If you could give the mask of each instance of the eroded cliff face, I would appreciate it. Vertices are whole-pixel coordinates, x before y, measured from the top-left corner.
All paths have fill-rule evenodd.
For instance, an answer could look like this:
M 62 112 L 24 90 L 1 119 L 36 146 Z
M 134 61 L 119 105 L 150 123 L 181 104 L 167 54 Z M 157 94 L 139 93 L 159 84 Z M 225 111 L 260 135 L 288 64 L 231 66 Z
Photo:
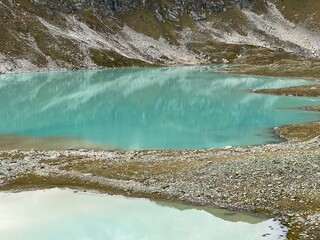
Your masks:
M 269 62 L 283 58 L 312 57 L 317 59 L 320 55 L 320 2 L 315 0 L 307 0 L 303 2 L 296 0 L 200 0 L 73 0 L 0 0 L 0 72 L 10 72 L 65 69 L 91 69 L 107 67 L 132 66 L 192 64 Z

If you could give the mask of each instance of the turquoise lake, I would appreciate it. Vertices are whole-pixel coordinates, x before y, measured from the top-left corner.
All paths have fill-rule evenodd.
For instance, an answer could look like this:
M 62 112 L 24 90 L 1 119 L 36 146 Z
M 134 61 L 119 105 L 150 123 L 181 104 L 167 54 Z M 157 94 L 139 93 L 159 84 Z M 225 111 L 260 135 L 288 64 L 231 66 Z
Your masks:
M 250 93 L 250 89 L 283 87 L 311 83 L 303 80 L 280 78 L 246 76 L 215 73 L 216 67 L 203 66 L 197 67 L 149 68 L 129 68 L 98 71 L 76 71 L 41 73 L 14 74 L 0 75 L 0 135 L 39 137 L 59 137 L 82 140 L 95 144 L 100 144 L 112 149 L 173 149 L 206 148 L 227 146 L 262 144 L 281 141 L 272 134 L 272 128 L 287 124 L 311 121 L 320 119 L 320 113 L 297 110 L 293 108 L 320 104 L 320 98 L 272 96 Z
M 52 189 L 15 193 L 6 193 L 0 192 L 0 233 L 1 239 L 10 240 L 138 240 L 240 240 L 284 240 L 288 229 L 280 225 L 279 221 L 272 219 L 260 218 L 219 209 L 190 207 L 186 205 L 154 202 L 146 199 L 127 198 L 120 196 L 110 196 L 102 194 L 86 193 L 75 193 L 71 190 Z

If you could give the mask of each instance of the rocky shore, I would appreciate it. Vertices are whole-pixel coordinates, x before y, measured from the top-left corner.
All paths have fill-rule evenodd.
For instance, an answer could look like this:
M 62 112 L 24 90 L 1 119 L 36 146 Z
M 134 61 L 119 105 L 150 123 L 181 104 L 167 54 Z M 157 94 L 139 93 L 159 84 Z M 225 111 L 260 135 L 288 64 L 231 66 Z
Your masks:
M 24 151 L 16 150 L 0 152 L 0 191 L 19 191 L 32 189 L 56 187 L 70 187 L 133 196 L 184 202 L 192 204 L 214 206 L 257 213 L 278 216 L 290 230 L 288 234 L 288 239 L 320 239 L 320 190 L 320 136 L 302 142 L 295 140 L 274 144 L 269 144 L 261 146 L 235 147 L 230 146 L 220 149 L 178 150 L 171 151 L 165 150 L 113 151 L 98 151 L 79 149 L 60 151 Z

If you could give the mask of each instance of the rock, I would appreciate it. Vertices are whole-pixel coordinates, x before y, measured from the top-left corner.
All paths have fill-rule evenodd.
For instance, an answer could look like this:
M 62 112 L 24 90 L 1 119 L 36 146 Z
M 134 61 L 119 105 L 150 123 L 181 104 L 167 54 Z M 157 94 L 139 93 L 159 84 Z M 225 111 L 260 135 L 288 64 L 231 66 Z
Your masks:
M 190 13 L 191 16 L 193 20 L 198 21 L 207 19 L 206 18 L 206 14 L 204 13 L 200 13 L 196 11 L 193 11 L 193 9 Z
M 167 11 L 167 15 L 166 16 L 168 20 L 174 22 L 178 22 L 179 20 L 178 18 L 179 14 L 177 10 L 175 9 L 170 9 Z

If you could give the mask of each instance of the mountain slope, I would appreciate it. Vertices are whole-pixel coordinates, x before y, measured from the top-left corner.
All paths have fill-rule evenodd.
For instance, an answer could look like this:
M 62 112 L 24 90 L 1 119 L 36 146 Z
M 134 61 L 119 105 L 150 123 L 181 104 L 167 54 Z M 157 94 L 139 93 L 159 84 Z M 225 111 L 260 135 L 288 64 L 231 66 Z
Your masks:
M 198 64 L 223 63 L 225 62 L 238 63 L 258 62 L 269 63 L 280 58 L 320 58 L 320 12 L 320 3 L 314 0 L 307 0 L 303 2 L 296 0 L 269 1 L 247 0 L 204 0 L 200 1 L 189 0 L 49 0 L 0 0 L 0 72 L 10 72 L 65 69 L 85 69 L 105 67 L 157 65 Z

